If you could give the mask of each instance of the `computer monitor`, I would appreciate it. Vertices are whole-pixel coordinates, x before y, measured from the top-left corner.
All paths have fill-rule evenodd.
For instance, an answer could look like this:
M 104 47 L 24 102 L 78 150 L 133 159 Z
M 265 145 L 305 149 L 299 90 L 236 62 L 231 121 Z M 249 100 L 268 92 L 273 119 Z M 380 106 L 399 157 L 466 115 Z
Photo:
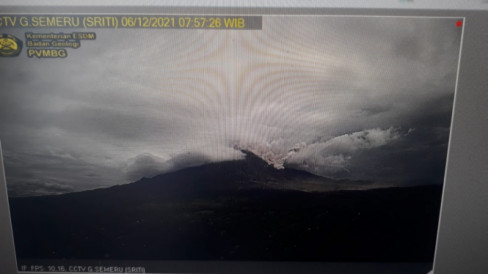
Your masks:
M 181 2 L 98 2 L 18 1 L 1 4 L 0 31 L 0 127 L 2 182 L 0 188 L 1 214 L 2 267 L 11 272 L 146 273 L 283 273 L 428 273 L 455 273 L 468 268 L 477 274 L 488 266 L 481 258 L 487 249 L 486 220 L 481 218 L 487 186 L 482 184 L 488 178 L 485 140 L 487 49 L 483 43 L 488 24 L 486 3 L 362 2 L 329 3 L 313 2 L 223 2 L 215 3 Z

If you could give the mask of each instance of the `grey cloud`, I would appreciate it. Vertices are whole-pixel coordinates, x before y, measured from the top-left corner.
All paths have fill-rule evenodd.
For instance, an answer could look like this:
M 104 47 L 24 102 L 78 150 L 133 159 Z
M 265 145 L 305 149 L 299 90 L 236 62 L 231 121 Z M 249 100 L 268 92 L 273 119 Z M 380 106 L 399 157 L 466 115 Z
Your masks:
M 387 145 L 402 137 L 399 129 L 391 127 L 386 129 L 375 128 L 338 136 L 324 142 L 313 143 L 306 146 L 290 156 L 286 160 L 287 165 L 307 170 L 320 175 L 326 176 L 337 177 L 345 172 L 349 173 L 349 163 L 360 151 L 373 149 Z
M 137 157 L 128 160 L 127 166 L 123 169 L 128 179 L 134 181 L 144 177 L 150 178 L 156 175 L 166 172 L 169 168 L 169 167 L 165 160 L 156 156 L 147 153 L 136 156 Z
M 149 178 L 165 173 L 189 167 L 201 165 L 210 162 L 210 159 L 202 154 L 191 152 L 181 154 L 177 155 L 167 160 L 164 159 L 149 153 L 143 153 L 129 160 L 124 168 L 124 172 L 129 180 L 135 181 L 144 177 Z
M 68 185 L 64 182 L 48 181 L 38 182 L 40 181 L 35 182 L 23 180 L 18 181 L 18 182 L 10 184 L 8 191 L 10 197 L 31 196 L 53 195 L 76 191 L 76 189 L 72 186 Z
M 34 193 L 37 186 L 42 193 L 82 190 L 130 182 L 143 177 L 212 161 L 238 159 L 243 156 L 235 147 L 251 149 L 276 167 L 283 167 L 284 163 L 306 166 L 316 173 L 373 178 L 403 178 L 408 182 L 421 177 L 412 174 L 429 174 L 418 162 L 441 170 L 448 137 L 461 31 L 453 26 L 454 19 L 430 18 L 283 16 L 264 16 L 263 31 L 244 31 L 98 29 L 96 41 L 84 41 L 79 49 L 71 50 L 67 60 L 32 59 L 24 57 L 0 60 L 3 90 L 0 94 L 0 136 L 4 150 L 8 184 L 18 195 Z M 143 48 L 128 46 L 127 41 L 149 41 Z M 439 180 L 441 172 L 432 172 L 430 177 Z M 12 30 L 12 35 L 23 36 L 19 30 Z M 409 128 L 416 129 L 406 136 Z
M 447 145 L 448 131 L 441 134 L 435 130 L 429 131 L 425 131 L 421 129 L 417 129 L 389 146 L 380 147 L 369 153 L 362 153 L 358 154 L 350 161 L 350 165 L 354 170 L 354 177 L 359 178 L 372 178 L 381 183 L 392 186 L 434 184 L 441 184 L 443 180 L 444 171 L 447 153 Z
M 125 183 L 122 177 L 117 174 L 117 170 L 109 165 L 96 165 L 87 161 L 82 159 L 76 152 L 63 151 L 59 151 L 48 149 L 38 149 L 35 151 L 13 153 L 8 151 L 4 155 L 5 172 L 7 177 L 7 183 L 9 195 L 16 196 L 57 194 L 75 191 L 79 191 L 117 184 Z

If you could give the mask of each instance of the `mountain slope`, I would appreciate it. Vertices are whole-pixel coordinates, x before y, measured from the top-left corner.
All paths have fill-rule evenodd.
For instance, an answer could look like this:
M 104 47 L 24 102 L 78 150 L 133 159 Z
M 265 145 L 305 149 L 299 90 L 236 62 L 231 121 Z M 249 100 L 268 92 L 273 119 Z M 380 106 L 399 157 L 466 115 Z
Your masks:
M 169 199 L 183 196 L 188 197 L 216 194 L 220 192 L 239 191 L 253 189 L 267 189 L 296 190 L 308 192 L 317 192 L 343 190 L 356 190 L 369 188 L 369 182 L 359 181 L 335 180 L 318 176 L 304 171 L 289 168 L 285 169 L 277 169 L 249 151 L 243 151 L 246 155 L 245 159 L 241 160 L 218 162 L 184 169 L 150 178 L 144 178 L 132 184 L 116 186 L 104 190 L 99 189 L 95 192 L 102 196 L 107 191 L 113 193 L 127 193 L 131 195 L 135 192 L 141 191 L 152 197 L 156 192 L 158 196 L 167 195 Z M 144 184 L 144 188 L 139 187 Z
M 339 182 L 294 169 L 277 170 L 253 154 L 248 153 L 245 160 L 229 161 L 199 166 L 140 180 L 134 183 L 109 188 L 55 196 L 11 198 L 10 203 L 16 250 L 20 262 L 29 258 L 74 259 L 207 260 L 374 261 L 431 261 L 433 255 L 441 193 L 441 186 L 432 186 L 352 191 L 296 191 L 300 183 L 336 188 L 344 183 L 361 184 L 356 182 Z

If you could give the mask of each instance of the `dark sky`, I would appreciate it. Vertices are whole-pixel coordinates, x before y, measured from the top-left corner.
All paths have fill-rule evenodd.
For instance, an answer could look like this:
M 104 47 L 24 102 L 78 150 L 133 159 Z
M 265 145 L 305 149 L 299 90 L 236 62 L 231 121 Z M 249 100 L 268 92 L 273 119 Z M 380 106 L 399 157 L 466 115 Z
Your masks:
M 456 18 L 346 17 L 304 16 L 268 16 L 263 18 L 263 30 L 245 31 L 98 29 L 96 41 L 82 41 L 81 49 L 69 50 L 67 59 L 42 59 L 22 57 L 0 59 L 2 90 L 0 94 L 0 130 L 9 194 L 17 196 L 63 193 L 132 182 L 137 179 L 208 162 L 243 158 L 239 149 L 251 150 L 278 168 L 289 166 L 329 177 L 373 180 L 379 185 L 406 185 L 442 183 L 460 47 L 461 29 L 455 27 Z M 3 29 L 22 38 L 23 32 L 39 30 Z M 72 32 L 58 28 L 55 32 Z

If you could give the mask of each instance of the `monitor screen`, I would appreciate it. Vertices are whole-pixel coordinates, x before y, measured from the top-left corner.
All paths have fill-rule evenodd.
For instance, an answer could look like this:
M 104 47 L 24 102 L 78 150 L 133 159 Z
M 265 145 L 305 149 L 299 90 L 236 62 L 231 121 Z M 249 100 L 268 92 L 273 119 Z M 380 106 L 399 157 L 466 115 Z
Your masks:
M 41 7 L 12 9 L 0 15 L 0 83 L 0 138 L 5 178 L 4 189 L 16 268 L 20 272 L 150 273 L 229 272 L 284 268 L 321 271 L 323 263 L 409 266 L 423 274 L 432 269 L 435 251 L 453 122 L 454 107 L 459 93 L 459 76 L 467 15 L 459 12 L 404 12 L 397 10 L 338 10 L 323 8 L 251 8 L 199 7 L 187 8 L 141 7 L 96 8 L 90 7 Z

